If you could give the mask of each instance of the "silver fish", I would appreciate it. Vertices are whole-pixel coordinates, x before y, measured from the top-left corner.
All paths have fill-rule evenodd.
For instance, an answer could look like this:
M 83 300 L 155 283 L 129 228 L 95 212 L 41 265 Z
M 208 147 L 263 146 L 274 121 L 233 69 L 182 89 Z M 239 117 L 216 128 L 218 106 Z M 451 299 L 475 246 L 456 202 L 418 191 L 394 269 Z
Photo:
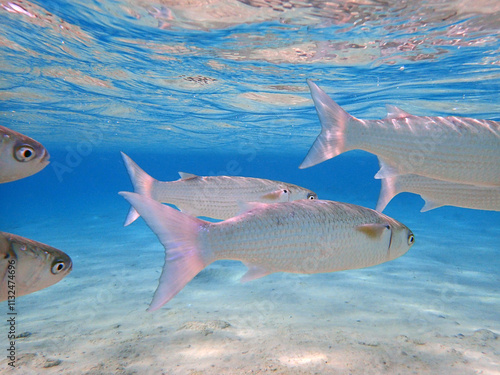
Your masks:
M 235 216 L 240 210 L 241 203 L 254 201 L 267 203 L 291 201 L 301 199 L 317 199 L 317 195 L 312 191 L 296 185 L 266 179 L 232 176 L 198 176 L 190 173 L 178 172 L 181 178 L 176 181 L 161 182 L 150 176 L 139 167 L 132 159 L 122 152 L 123 159 L 136 193 L 150 197 L 160 202 L 174 204 L 182 211 L 193 216 L 203 216 L 223 220 Z M 124 224 L 126 227 L 140 216 L 132 206 Z
M 308 274 L 329 272 L 373 266 L 396 258 L 406 253 L 414 242 L 414 236 L 406 226 L 385 215 L 370 209 L 350 204 L 318 200 L 300 200 L 289 202 L 268 204 L 262 203 L 249 203 L 247 211 L 226 221 L 212 223 L 189 216 L 149 198 L 135 193 L 119 192 L 137 210 L 164 246 L 166 257 L 160 281 L 149 310 L 156 310 L 171 299 L 195 276 L 212 262 L 223 259 L 242 261 L 248 268 L 248 272 L 241 278 L 243 282 L 259 278 L 275 272 L 287 272 Z
M 63 252 L 50 246 L 9 233 L 0 232 L 0 277 L 1 281 L 0 290 L 0 301 L 11 300 L 20 296 L 32 293 L 52 285 L 64 278 L 72 270 L 72 262 L 69 256 Z
M 40 171 L 48 165 L 50 156 L 47 150 L 38 142 L 22 134 L 0 125 L 0 183 L 10 182 L 30 176 Z
M 495 211 L 500 211 L 500 187 L 488 187 L 456 183 L 434 179 L 428 177 L 411 174 L 403 175 L 385 178 L 381 180 L 381 189 L 376 209 L 377 211 L 382 212 L 390 201 L 398 194 L 404 192 L 409 192 L 418 194 L 425 200 L 425 204 L 421 210 L 423 212 L 443 206 L 453 206 L 476 209 Z
M 323 128 L 300 167 L 306 168 L 350 150 L 361 149 L 375 154 L 387 162 L 386 167 L 379 170 L 375 177 L 384 178 L 407 174 L 415 174 L 446 181 L 482 186 L 500 186 L 500 122 L 457 117 L 424 117 L 411 115 L 394 106 L 388 106 L 388 116 L 381 120 L 360 120 L 348 114 L 311 80 L 307 81 Z

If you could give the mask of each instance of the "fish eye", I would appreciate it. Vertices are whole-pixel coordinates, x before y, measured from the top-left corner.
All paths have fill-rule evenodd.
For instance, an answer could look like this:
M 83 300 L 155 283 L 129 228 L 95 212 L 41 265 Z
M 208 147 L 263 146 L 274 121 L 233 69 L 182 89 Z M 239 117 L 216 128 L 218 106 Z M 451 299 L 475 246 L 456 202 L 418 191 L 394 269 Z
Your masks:
M 289 190 L 285 189 L 283 189 L 283 193 L 286 194 L 290 193 L 289 192 Z
M 65 267 L 65 263 L 62 261 L 55 261 L 52 265 L 51 269 L 51 273 L 55 275 L 61 272 Z
M 414 242 L 415 241 L 414 236 L 413 234 L 409 234 L 408 239 L 408 245 L 412 245 Z
M 15 151 L 15 157 L 18 161 L 22 162 L 26 162 L 32 160 L 36 155 L 36 154 L 33 148 L 29 146 L 25 145 L 18 147 Z
M 316 199 L 316 196 L 314 194 L 310 193 L 307 195 L 307 199 L 312 200 Z

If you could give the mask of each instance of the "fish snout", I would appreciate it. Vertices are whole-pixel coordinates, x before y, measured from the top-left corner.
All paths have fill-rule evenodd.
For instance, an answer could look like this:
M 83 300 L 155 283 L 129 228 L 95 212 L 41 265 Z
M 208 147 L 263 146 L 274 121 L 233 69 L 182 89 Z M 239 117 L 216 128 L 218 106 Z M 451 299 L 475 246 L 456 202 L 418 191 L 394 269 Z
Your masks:
M 388 254 L 390 259 L 395 259 L 405 254 L 413 245 L 415 241 L 415 237 L 413 233 L 410 229 L 403 225 L 399 227 L 393 227 L 391 237 Z

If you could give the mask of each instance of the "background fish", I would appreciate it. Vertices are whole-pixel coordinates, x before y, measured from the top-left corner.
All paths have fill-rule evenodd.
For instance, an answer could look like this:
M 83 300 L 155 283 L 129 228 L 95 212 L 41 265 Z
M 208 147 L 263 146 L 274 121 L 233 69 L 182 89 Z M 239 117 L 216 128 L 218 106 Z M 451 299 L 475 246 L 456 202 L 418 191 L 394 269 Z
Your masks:
M 453 206 L 476 209 L 496 211 L 500 211 L 500 187 L 485 187 L 465 184 L 461 184 L 439 180 L 417 175 L 409 174 L 385 178 L 381 180 L 381 190 L 376 208 L 376 210 L 382 212 L 390 201 L 398 194 L 404 192 L 409 192 L 418 194 L 425 200 L 425 204 L 421 210 L 423 212 L 443 206 Z
M 165 247 L 166 259 L 162 274 L 149 310 L 156 310 L 175 296 L 194 276 L 211 263 L 219 259 L 241 260 L 248 268 L 248 272 L 242 277 L 242 281 L 249 281 L 276 272 L 319 273 L 366 267 L 382 263 L 396 258 L 407 252 L 414 242 L 414 236 L 408 228 L 395 220 L 368 208 L 338 202 L 315 200 L 302 200 L 274 204 L 250 203 L 248 211 L 222 222 L 211 223 L 189 216 L 149 198 L 135 193 L 121 192 L 120 194 L 134 206 Z
M 0 125 L 0 183 L 14 181 L 34 174 L 46 167 L 49 163 L 49 153 L 40 143 L 22 134 Z
M 204 216 L 223 220 L 237 215 L 240 210 L 241 203 L 248 202 L 263 202 L 267 203 L 292 201 L 299 199 L 317 199 L 317 195 L 312 191 L 296 185 L 266 179 L 232 176 L 208 176 L 202 177 L 187 173 L 179 172 L 181 179 L 174 181 L 161 182 L 151 177 L 138 166 L 132 159 L 122 152 L 123 159 L 133 185 L 135 192 L 152 198 L 160 202 L 174 204 L 182 211 L 193 216 Z M 129 225 L 140 216 L 132 206 L 124 225 Z
M 394 106 L 388 106 L 388 116 L 381 120 L 360 120 L 348 114 L 312 81 L 307 80 L 322 126 L 322 130 L 299 168 L 306 168 L 336 156 L 348 150 L 359 149 L 370 152 L 384 159 L 388 164 L 377 173 L 376 178 L 385 178 L 405 174 L 416 174 L 446 181 L 483 186 L 500 186 L 500 122 L 457 117 L 422 117 L 409 114 Z
M 0 301 L 7 300 L 9 295 L 8 290 L 15 290 L 15 298 L 32 293 L 52 285 L 64 278 L 72 270 L 72 262 L 69 256 L 63 252 L 50 246 L 15 235 L 3 232 L 0 232 L 0 276 L 1 280 L 0 291 Z M 8 268 L 13 263 L 14 270 Z

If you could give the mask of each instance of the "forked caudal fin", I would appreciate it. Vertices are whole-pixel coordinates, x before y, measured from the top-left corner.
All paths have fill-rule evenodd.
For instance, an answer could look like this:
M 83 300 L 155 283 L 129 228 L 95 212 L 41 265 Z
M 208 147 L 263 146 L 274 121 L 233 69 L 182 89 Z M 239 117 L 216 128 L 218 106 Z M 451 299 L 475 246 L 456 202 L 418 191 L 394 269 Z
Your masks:
M 137 193 L 151 198 L 151 193 L 153 185 L 156 180 L 139 167 L 132 159 L 125 154 L 126 153 L 121 152 L 122 157 L 135 191 Z M 128 226 L 133 222 L 140 216 L 136 209 L 132 206 L 130 209 L 124 224 L 124 226 Z
M 211 262 L 204 259 L 198 238 L 200 228 L 209 223 L 182 213 L 168 206 L 162 204 L 152 199 L 135 193 L 125 192 L 119 192 L 140 214 L 165 248 L 165 262 L 158 286 L 148 310 L 153 312 L 169 301 L 191 280 L 204 268 Z
M 321 123 L 322 129 L 299 168 L 303 169 L 307 168 L 334 157 L 344 152 L 350 150 L 346 146 L 346 131 L 349 121 L 356 119 L 345 111 L 311 80 L 307 80 L 316 109 Z

